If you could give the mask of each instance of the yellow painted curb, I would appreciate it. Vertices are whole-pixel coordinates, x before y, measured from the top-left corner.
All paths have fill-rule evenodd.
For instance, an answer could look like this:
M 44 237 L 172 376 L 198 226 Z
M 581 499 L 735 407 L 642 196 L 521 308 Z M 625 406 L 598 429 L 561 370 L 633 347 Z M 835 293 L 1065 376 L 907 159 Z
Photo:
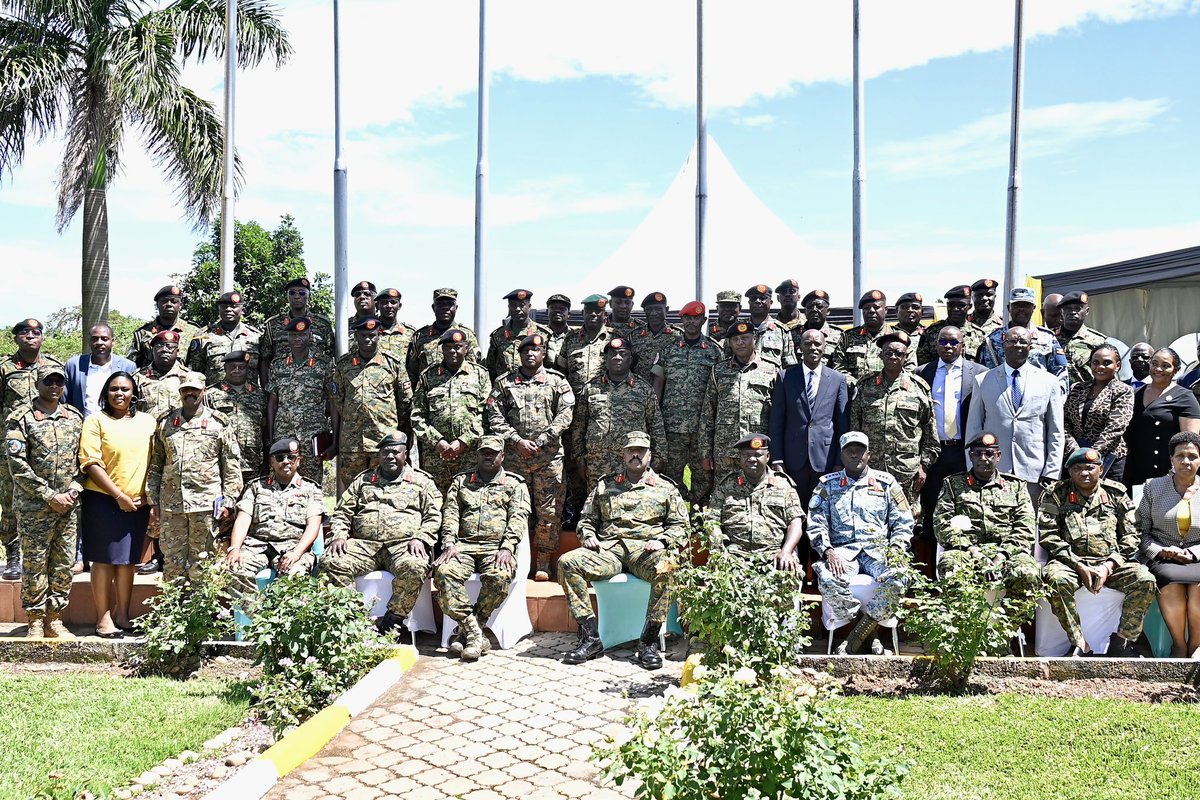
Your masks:
M 258 756 L 259 760 L 268 761 L 273 764 L 278 775 L 282 777 L 320 751 L 351 719 L 348 709 L 338 705 L 332 705 L 318 712 L 273 746 Z
M 411 646 L 405 645 L 394 652 L 386 660 L 398 661 L 403 672 L 406 672 L 414 666 L 418 657 L 418 652 L 416 648 Z

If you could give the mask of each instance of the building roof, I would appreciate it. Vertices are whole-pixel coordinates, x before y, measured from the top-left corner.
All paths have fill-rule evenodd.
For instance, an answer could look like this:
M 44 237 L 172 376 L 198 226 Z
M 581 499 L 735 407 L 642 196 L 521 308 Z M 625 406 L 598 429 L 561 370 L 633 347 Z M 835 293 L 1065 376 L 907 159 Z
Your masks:
M 1150 255 L 1124 261 L 1088 268 L 1035 276 L 1042 281 L 1042 294 L 1063 293 L 1073 290 L 1082 290 L 1094 294 L 1118 291 L 1127 288 L 1200 275 L 1200 245 L 1178 250 Z

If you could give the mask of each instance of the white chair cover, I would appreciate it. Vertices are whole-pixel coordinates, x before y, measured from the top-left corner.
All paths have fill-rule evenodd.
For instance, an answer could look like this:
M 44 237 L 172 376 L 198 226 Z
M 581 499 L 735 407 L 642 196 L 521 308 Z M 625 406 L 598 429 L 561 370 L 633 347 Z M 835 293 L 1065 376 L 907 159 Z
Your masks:
M 1083 588 L 1077 590 L 1075 597 L 1085 640 L 1095 653 L 1102 654 L 1107 652 L 1109 638 L 1118 628 L 1125 595 L 1118 591 L 1105 587 L 1095 595 Z M 1035 654 L 1044 657 L 1055 657 L 1067 655 L 1071 647 L 1069 639 L 1046 600 L 1038 604 L 1035 614 Z M 1039 543 L 1035 548 L 1035 557 L 1042 566 L 1048 561 L 1048 555 Z
M 385 571 L 374 571 L 355 578 L 355 587 L 367 602 L 374 603 L 368 615 L 374 618 L 383 616 L 392 594 L 391 586 L 393 575 Z M 410 615 L 404 622 L 410 631 L 436 632 L 436 623 L 429 580 L 424 580 L 416 603 Z
M 851 593 L 864 607 L 879 589 L 880 584 L 868 575 L 859 573 L 849 579 Z M 852 621 L 851 617 L 839 619 L 834 617 L 834 613 L 827 603 L 822 600 L 821 606 L 822 624 L 827 632 L 827 653 L 832 651 L 833 631 Z M 891 628 L 893 643 L 893 652 L 899 652 L 897 627 L 899 622 L 896 616 L 879 623 L 882 627 Z
M 516 552 L 517 568 L 506 599 L 492 614 L 486 623 L 498 640 L 500 649 L 509 649 L 533 630 L 527 607 L 527 579 L 531 562 L 531 555 L 527 537 L 522 537 Z M 443 614 L 441 647 L 447 647 L 458 627 L 457 622 Z M 481 586 L 478 574 L 473 574 L 466 584 L 467 593 L 472 602 L 477 601 Z

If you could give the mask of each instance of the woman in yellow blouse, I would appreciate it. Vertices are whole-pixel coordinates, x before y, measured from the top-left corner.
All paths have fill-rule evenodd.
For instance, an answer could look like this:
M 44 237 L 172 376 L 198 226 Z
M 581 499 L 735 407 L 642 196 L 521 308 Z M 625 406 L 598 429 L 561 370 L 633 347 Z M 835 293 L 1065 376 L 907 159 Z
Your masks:
M 132 376 L 122 370 L 110 375 L 100 392 L 100 412 L 85 418 L 80 443 L 79 462 L 86 479 L 82 500 L 82 525 L 85 559 L 92 562 L 91 581 L 97 613 L 96 636 L 116 639 L 132 629 L 129 615 L 135 569 L 143 549 L 150 509 L 145 500 L 144 489 L 155 422 L 151 415 L 136 412 L 137 392 Z

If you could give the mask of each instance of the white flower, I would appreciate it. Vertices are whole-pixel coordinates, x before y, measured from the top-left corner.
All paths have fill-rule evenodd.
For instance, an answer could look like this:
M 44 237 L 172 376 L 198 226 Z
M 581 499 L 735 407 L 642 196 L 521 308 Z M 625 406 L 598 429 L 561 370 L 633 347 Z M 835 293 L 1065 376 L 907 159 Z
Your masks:
M 661 712 L 665 704 L 665 698 L 660 696 L 651 696 L 640 701 L 638 705 L 638 710 L 641 714 L 650 719 L 656 718 Z
M 698 664 L 692 668 L 692 678 L 696 681 L 702 681 L 709 671 L 707 667 L 701 664 Z
M 197 558 L 198 560 L 202 560 L 206 559 L 210 556 L 207 551 L 202 551 L 198 553 Z
M 733 680 L 748 685 L 754 685 L 757 681 L 757 674 L 754 669 L 747 667 L 742 667 L 733 674 Z
M 658 730 L 654 728 L 650 728 L 643 734 L 643 742 L 646 747 L 653 747 L 659 739 L 660 735 Z
M 965 515 L 960 514 L 952 517 L 949 522 L 949 526 L 951 530 L 959 532 L 964 532 L 972 530 L 974 526 L 970 518 Z

